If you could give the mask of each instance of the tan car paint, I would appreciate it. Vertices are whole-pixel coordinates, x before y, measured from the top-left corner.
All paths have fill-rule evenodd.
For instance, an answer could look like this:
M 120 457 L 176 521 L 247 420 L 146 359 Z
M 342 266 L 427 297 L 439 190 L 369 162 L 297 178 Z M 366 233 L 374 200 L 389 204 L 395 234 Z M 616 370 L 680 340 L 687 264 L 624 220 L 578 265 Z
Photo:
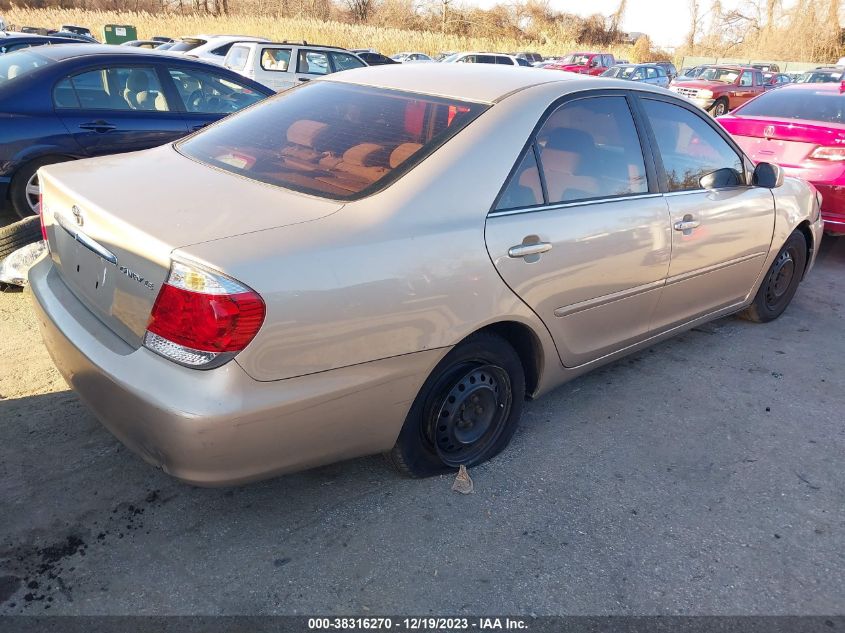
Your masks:
M 558 226 L 560 245 L 569 248 L 591 237 L 600 245 L 582 267 L 595 269 L 567 287 L 548 282 L 536 297 L 537 306 L 577 368 L 564 368 L 546 324 L 503 282 L 493 263 L 507 246 L 520 244 L 529 230 L 527 219 L 488 219 L 488 236 L 490 255 L 485 244 L 485 217 L 540 114 L 561 94 L 595 87 L 595 79 L 545 83 L 548 73 L 515 68 L 506 81 L 521 73 L 522 90 L 507 97 L 402 178 L 382 192 L 332 211 L 325 201 L 258 184 L 202 166 L 208 176 L 196 173 L 202 204 L 186 199 L 174 255 L 197 259 L 252 286 L 267 301 L 267 320 L 255 340 L 231 363 L 206 372 L 183 368 L 107 331 L 88 308 L 91 301 L 71 291 L 48 259 L 32 268 L 31 283 L 45 340 L 63 374 L 109 428 L 133 449 L 177 477 L 197 483 L 215 484 L 239 482 L 391 448 L 421 384 L 449 349 L 474 331 L 495 323 L 517 323 L 532 333 L 537 395 L 606 362 L 749 303 L 761 279 L 759 273 L 741 305 L 703 307 L 701 316 L 644 332 L 643 315 L 653 308 L 663 287 L 639 293 L 639 304 L 624 297 L 632 289 L 659 282 L 668 272 L 669 210 L 660 195 L 631 204 L 616 202 L 630 220 L 646 222 L 638 232 L 605 208 L 593 209 L 611 223 L 608 237 L 591 216 L 580 215 L 570 236 Z M 84 188 L 84 204 L 110 206 L 133 182 L 138 168 L 156 173 L 153 163 L 168 165 L 172 173 L 193 172 L 197 164 L 164 148 L 114 160 L 135 163 L 132 171 L 115 164 L 101 193 L 74 170 L 72 189 Z M 758 268 L 765 271 L 790 232 L 813 213 L 813 196 L 804 184 L 789 179 L 776 194 L 774 238 Z M 123 217 L 127 224 L 158 225 L 157 234 L 166 235 L 169 219 L 163 194 L 155 190 L 143 193 Z M 61 165 L 42 170 L 51 244 L 55 238 L 54 214 L 74 201 L 63 183 L 71 172 Z M 139 232 L 129 228 L 115 236 L 105 231 L 106 217 L 94 213 L 95 237 L 114 247 L 127 238 L 126 253 L 147 254 Z M 466 96 L 493 93 L 487 72 L 459 73 L 436 85 L 460 96 L 459 79 L 467 80 Z M 207 207 L 254 211 L 253 232 L 246 234 L 239 224 L 227 230 L 221 216 L 208 216 Z M 595 312 L 607 326 L 618 325 L 640 309 L 636 326 L 594 333 L 570 316 Z M 302 199 L 303 216 L 283 228 L 272 228 L 280 212 L 292 209 Z M 606 278 L 613 268 L 595 260 L 613 256 L 626 273 L 622 280 Z M 568 321 L 571 331 L 589 337 L 585 343 L 567 341 L 557 326 Z M 763 236 L 733 246 L 741 253 L 756 253 Z M 577 275 L 580 263 L 560 248 L 561 264 Z M 373 82 L 383 86 L 392 75 L 403 88 L 406 77 L 375 72 Z M 818 219 L 810 228 L 816 244 L 822 235 Z M 603 82 L 603 87 L 632 89 L 627 82 Z M 350 70 L 343 80 L 368 77 Z M 545 274 L 567 279 L 550 265 Z M 716 256 L 730 260 L 731 252 L 719 249 Z M 654 220 L 665 213 L 665 226 Z M 619 301 L 603 300 L 621 293 Z

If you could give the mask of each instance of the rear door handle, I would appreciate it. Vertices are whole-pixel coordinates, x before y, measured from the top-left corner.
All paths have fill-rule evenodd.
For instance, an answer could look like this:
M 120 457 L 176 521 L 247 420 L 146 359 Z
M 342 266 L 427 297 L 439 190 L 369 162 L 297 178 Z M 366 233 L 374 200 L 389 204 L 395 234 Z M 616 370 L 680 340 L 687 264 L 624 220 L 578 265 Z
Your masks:
M 310 81 L 310 78 L 304 77 L 300 77 L 299 76 L 298 81 L 302 82 L 306 82 Z
M 508 256 L 511 258 L 523 258 L 544 253 L 552 249 L 552 244 L 544 242 L 535 242 L 537 243 L 522 244 L 511 247 L 508 251 Z
M 102 120 L 92 121 L 93 122 L 84 123 L 79 125 L 80 129 L 89 130 L 102 133 L 103 132 L 107 132 L 116 129 L 117 126 L 106 121 Z
M 700 222 L 697 220 L 695 220 L 691 214 L 686 214 L 683 219 L 673 224 L 673 226 L 675 231 L 682 231 L 685 235 L 689 235 L 692 230 L 700 226 Z

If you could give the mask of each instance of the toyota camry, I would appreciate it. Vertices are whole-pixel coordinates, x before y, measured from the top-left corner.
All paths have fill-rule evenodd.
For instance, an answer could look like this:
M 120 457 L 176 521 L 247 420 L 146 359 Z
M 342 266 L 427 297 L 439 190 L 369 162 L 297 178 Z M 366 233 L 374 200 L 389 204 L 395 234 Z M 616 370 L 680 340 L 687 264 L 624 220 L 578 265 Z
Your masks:
M 775 319 L 785 310 L 815 258 L 822 232 L 820 197 L 812 186 L 765 162 L 754 166 L 724 130 L 697 107 L 658 88 L 626 81 L 492 66 L 419 64 L 354 70 L 318 79 L 269 99 L 182 140 L 156 149 L 48 166 L 39 171 L 48 255 L 31 269 L 30 280 L 43 337 L 62 375 L 105 425 L 140 456 L 181 480 L 207 485 L 236 483 L 381 451 L 399 470 L 417 477 L 481 463 L 504 449 L 515 431 L 526 398 L 536 398 L 571 378 L 706 321 L 737 312 L 758 323 Z

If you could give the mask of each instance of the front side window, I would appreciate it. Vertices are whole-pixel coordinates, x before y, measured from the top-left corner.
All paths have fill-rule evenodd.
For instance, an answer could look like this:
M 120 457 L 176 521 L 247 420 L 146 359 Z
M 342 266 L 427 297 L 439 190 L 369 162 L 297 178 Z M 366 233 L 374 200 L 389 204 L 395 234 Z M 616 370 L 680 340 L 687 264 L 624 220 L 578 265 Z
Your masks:
M 54 91 L 54 104 L 60 108 L 68 107 L 95 110 L 121 110 L 166 111 L 170 109 L 161 87 L 156 72 L 151 68 L 142 67 L 130 68 L 111 67 L 93 70 L 75 75 L 57 85 Z M 73 90 L 74 96 L 70 96 L 70 86 Z
M 351 54 L 339 52 L 332 52 L 331 56 L 335 72 L 364 67 L 366 65 Z
M 284 93 L 181 142 L 176 146 L 182 153 L 201 162 L 262 182 L 337 200 L 357 199 L 381 189 L 446 142 L 485 110 L 488 106 L 418 94 L 331 82 L 313 82 Z
M 291 56 L 291 49 L 271 48 L 266 48 L 261 51 L 260 62 L 262 70 L 281 72 L 287 72 L 289 68 Z
M 329 73 L 329 65 L 327 53 L 317 51 L 301 49 L 298 55 L 297 73 L 324 75 Z
M 512 59 L 508 57 L 502 56 L 497 56 L 496 59 L 496 63 L 502 65 L 513 65 L 514 63 Z
M 262 99 L 265 96 L 228 78 L 221 77 L 208 71 L 200 71 L 192 69 L 172 68 L 168 71 L 182 100 L 184 108 L 189 112 L 207 114 L 227 114 L 235 112 Z
M 755 85 L 759 85 L 757 86 L 763 85 L 764 81 L 763 80 L 763 76 L 761 72 L 758 71 L 754 73 L 754 79 Z
M 701 189 L 699 182 L 703 176 L 723 168 L 731 168 L 741 175 L 743 171 L 742 159 L 733 149 L 702 117 L 678 105 L 650 99 L 643 99 L 642 103 L 656 139 L 658 148 L 667 178 L 669 191 L 687 191 Z
M 638 135 L 626 98 L 621 96 L 582 99 L 564 104 L 549 117 L 536 137 L 541 169 L 544 175 L 549 203 L 557 203 L 647 193 L 648 187 L 645 166 Z

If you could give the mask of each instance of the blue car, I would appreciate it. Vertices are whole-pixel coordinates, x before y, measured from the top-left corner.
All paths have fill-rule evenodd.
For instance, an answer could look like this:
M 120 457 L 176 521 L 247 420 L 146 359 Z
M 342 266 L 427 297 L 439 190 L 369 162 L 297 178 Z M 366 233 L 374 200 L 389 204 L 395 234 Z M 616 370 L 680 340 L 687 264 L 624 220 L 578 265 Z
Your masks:
M 132 47 L 75 44 L 32 48 L 0 56 L 0 201 L 8 201 L 19 216 L 25 217 L 36 212 L 39 192 L 37 170 L 44 165 L 76 159 L 145 149 L 170 142 L 273 94 L 271 89 L 226 69 L 205 63 Z
M 68 37 L 54 36 L 28 35 L 9 35 L 5 37 L 0 37 L 0 55 L 17 51 L 23 49 L 45 45 L 81 43 L 79 39 L 72 39 Z

